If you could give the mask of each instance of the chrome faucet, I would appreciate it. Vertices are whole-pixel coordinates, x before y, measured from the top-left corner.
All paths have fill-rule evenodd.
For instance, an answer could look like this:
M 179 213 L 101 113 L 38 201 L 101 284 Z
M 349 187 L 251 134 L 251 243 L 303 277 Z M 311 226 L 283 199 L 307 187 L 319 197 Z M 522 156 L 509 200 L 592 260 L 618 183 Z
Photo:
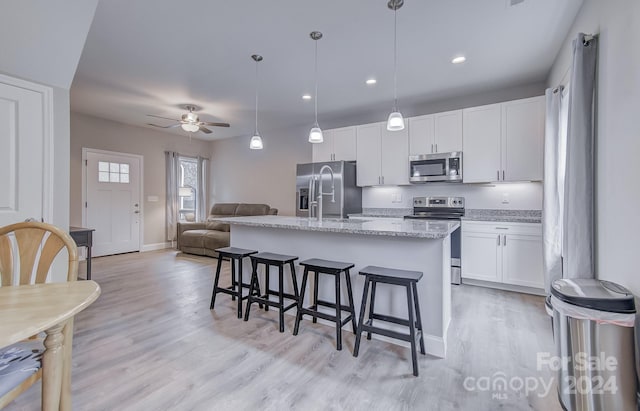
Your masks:
M 317 204 L 318 213 L 317 218 L 318 221 L 322 221 L 323 215 L 323 196 L 331 196 L 331 202 L 335 204 L 335 194 L 334 173 L 331 167 L 325 164 L 321 168 L 317 177 L 319 181 L 318 185 Z M 323 183 L 322 176 L 325 171 L 329 171 L 331 179 L 331 192 L 327 193 L 323 193 Z

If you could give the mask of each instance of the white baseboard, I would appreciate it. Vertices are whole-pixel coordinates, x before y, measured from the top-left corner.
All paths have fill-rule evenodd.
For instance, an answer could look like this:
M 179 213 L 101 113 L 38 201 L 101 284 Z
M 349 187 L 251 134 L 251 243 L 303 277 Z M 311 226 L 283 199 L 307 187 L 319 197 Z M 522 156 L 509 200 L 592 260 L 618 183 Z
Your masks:
M 162 242 L 164 243 L 159 243 L 147 244 L 143 245 L 140 251 L 141 252 L 146 252 L 160 250 L 170 248 L 172 248 L 172 243 L 170 242 Z

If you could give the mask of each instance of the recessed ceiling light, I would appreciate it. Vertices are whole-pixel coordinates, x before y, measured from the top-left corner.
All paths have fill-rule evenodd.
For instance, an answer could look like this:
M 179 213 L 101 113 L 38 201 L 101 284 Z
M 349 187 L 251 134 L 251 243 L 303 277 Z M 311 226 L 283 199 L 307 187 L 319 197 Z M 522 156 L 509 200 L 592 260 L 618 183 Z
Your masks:
M 301 97 L 305 100 L 310 100 L 312 98 L 311 95 L 307 94 L 305 94 Z
M 377 83 L 377 80 L 373 78 L 369 78 L 371 79 L 367 79 L 366 82 L 367 85 L 373 85 Z
M 451 62 L 454 64 L 458 64 L 462 63 L 466 61 L 466 58 L 463 56 L 459 56 L 454 58 L 453 58 Z

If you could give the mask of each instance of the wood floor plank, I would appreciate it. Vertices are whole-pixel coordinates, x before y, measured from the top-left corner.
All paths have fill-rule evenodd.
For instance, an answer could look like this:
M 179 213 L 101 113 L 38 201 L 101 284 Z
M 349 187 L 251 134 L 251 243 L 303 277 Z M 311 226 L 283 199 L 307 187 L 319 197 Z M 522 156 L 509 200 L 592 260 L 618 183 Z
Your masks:
M 304 320 L 298 336 L 292 336 L 294 316 L 285 316 L 285 333 L 278 333 L 277 311 L 253 309 L 248 323 L 236 318 L 236 303 L 227 295 L 218 295 L 215 310 L 208 310 L 216 260 L 165 250 L 97 258 L 93 260 L 93 277 L 103 288 L 99 300 L 76 317 L 73 360 L 73 410 L 459 410 L 560 410 L 554 385 L 546 397 L 540 398 L 537 392 L 506 390 L 498 398 L 493 391 L 465 390 L 465 378 L 493 377 L 502 372 L 506 378 L 542 377 L 547 381 L 555 375 L 546 370 L 536 370 L 537 352 L 553 352 L 551 329 L 542 298 L 514 293 L 464 285 L 453 287 L 453 308 L 447 359 L 419 355 L 420 377 L 412 377 L 409 349 L 380 341 L 363 339 L 358 359 L 351 356 L 355 336 L 345 328 L 342 351 L 336 351 L 334 328 Z M 7 407 L 7 411 L 39 409 L 41 387 L 37 384 Z M 225 262 L 221 283 L 229 284 L 229 266 Z

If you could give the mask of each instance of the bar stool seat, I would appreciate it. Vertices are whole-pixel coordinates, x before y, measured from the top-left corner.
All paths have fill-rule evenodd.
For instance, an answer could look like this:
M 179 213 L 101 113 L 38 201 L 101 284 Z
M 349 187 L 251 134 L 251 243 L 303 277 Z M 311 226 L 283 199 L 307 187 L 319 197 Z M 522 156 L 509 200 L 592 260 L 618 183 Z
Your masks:
M 278 308 L 279 314 L 279 331 L 284 333 L 284 313 L 294 307 L 298 307 L 299 297 L 294 261 L 299 259 L 297 256 L 284 255 L 268 252 L 261 252 L 250 256 L 252 267 L 251 287 L 250 288 L 245 312 L 244 321 L 248 321 L 250 313 L 251 304 L 255 302 L 265 305 L 265 311 L 268 311 L 269 306 Z M 294 290 L 294 294 L 284 293 L 284 269 L 285 265 L 289 265 Z M 277 291 L 271 290 L 269 278 L 270 274 L 269 271 L 270 267 L 278 267 L 279 281 L 279 287 Z M 257 271 L 259 263 L 265 265 L 265 293 L 260 296 L 260 290 Z M 284 297 L 294 301 L 285 307 Z M 272 295 L 277 296 L 279 301 L 272 301 L 268 298 Z
M 422 272 L 403 270 L 374 266 L 367 266 L 358 273 L 365 276 L 365 283 L 353 356 L 357 357 L 358 355 L 362 332 L 367 332 L 367 339 L 371 339 L 372 333 L 410 342 L 411 348 L 413 371 L 414 377 L 419 375 L 417 359 L 416 337 L 419 333 L 420 353 L 425 354 L 422 324 L 417 292 L 417 283 L 423 276 Z M 407 297 L 408 319 L 401 318 L 375 313 L 376 283 L 402 286 L 406 288 Z M 374 326 L 373 320 L 402 325 L 409 327 L 409 335 L 387 329 Z M 369 289 L 371 285 L 371 291 L 368 320 L 364 321 L 366 307 L 369 296 Z M 415 310 L 415 321 L 414 318 L 414 308 Z
M 210 306 L 210 309 L 214 309 L 216 297 L 217 293 L 225 293 L 232 296 L 232 301 L 238 300 L 237 307 L 237 314 L 238 318 L 242 318 L 242 303 L 248 296 L 242 296 L 242 288 L 250 288 L 250 284 L 242 282 L 242 260 L 246 257 L 258 253 L 258 251 L 234 247 L 223 247 L 215 250 L 218 254 L 218 260 Z M 229 259 L 231 264 L 232 278 L 231 286 L 227 287 L 219 287 L 218 285 L 223 259 Z M 239 278 L 236 280 L 236 261 L 238 266 Z
M 298 335 L 300 322 L 304 314 L 313 316 L 313 322 L 317 323 L 317 317 L 334 322 L 336 327 L 336 346 L 337 350 L 342 350 L 342 335 L 341 330 L 344 325 L 351 321 L 354 334 L 357 328 L 355 320 L 356 315 L 354 306 L 350 276 L 350 270 L 355 264 L 349 263 L 313 258 L 298 263 L 304 267 L 303 280 L 294 330 L 293 335 Z M 319 274 L 333 275 L 335 278 L 335 303 L 319 300 L 318 295 L 318 286 Z M 314 286 L 314 292 L 312 300 L 312 305 L 306 308 L 303 307 L 304 298 L 309 271 L 315 273 Z M 349 305 L 342 305 L 341 300 L 340 277 L 341 273 L 345 273 Z M 331 315 L 318 311 L 319 306 L 336 309 L 335 315 Z M 341 310 L 345 310 L 348 314 L 343 320 Z

